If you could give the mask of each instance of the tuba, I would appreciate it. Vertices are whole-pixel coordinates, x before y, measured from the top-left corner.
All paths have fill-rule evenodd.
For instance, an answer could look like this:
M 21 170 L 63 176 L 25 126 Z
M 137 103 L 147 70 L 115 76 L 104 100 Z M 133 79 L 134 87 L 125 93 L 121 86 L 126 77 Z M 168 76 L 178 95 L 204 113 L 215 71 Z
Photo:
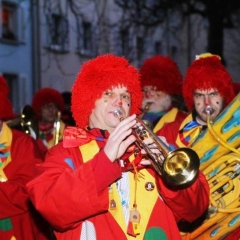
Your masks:
M 18 117 L 9 121 L 8 121 L 5 123 L 9 126 L 8 127 L 16 129 L 26 133 L 27 134 L 31 136 L 35 139 L 39 138 L 38 137 L 39 131 L 38 120 L 35 113 L 33 109 L 30 105 L 25 105 L 22 110 L 21 113 L 20 117 Z
M 147 155 L 151 162 L 153 167 L 158 174 L 162 176 L 166 183 L 172 186 L 184 186 L 192 183 L 197 175 L 199 167 L 199 160 L 198 156 L 195 151 L 189 148 L 179 148 L 173 151 L 159 138 L 152 131 L 140 118 L 136 118 L 137 122 L 136 126 L 133 127 L 132 132 L 136 138 L 136 142 L 137 147 L 146 151 Z M 152 138 L 154 144 L 154 148 L 158 147 L 157 148 L 162 154 L 153 153 L 148 145 L 143 142 L 148 138 Z M 119 110 L 115 110 L 114 115 L 121 121 L 123 120 L 122 116 L 122 112 Z
M 208 181 L 210 189 L 210 193 L 209 206 L 207 216 L 200 226 L 190 233 L 183 233 L 182 239 L 214 239 L 212 240 L 222 239 L 237 228 L 240 227 L 240 163 L 240 144 L 239 140 L 240 130 L 240 126 L 239 122 L 240 116 L 240 93 L 235 98 L 220 114 L 214 121 L 209 120 L 213 110 L 211 106 L 207 106 L 205 110 L 207 117 L 207 124 L 208 128 L 202 133 L 192 146 L 193 149 L 198 152 L 200 160 L 200 168 Z

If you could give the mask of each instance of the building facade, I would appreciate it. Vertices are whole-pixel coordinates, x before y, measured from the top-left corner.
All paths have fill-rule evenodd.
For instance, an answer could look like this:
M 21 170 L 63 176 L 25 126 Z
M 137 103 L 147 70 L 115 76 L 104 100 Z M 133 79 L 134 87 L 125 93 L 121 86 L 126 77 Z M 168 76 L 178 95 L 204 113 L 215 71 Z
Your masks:
M 15 111 L 19 112 L 24 105 L 30 104 L 34 93 L 39 89 L 45 87 L 52 87 L 61 92 L 70 91 L 77 74 L 83 62 L 101 54 L 112 53 L 120 56 L 124 56 L 134 65 L 138 68 L 146 58 L 156 54 L 169 55 L 177 62 L 183 75 L 189 65 L 194 59 L 196 55 L 206 52 L 208 23 L 198 15 L 193 15 L 184 22 L 177 12 L 163 12 L 161 17 L 161 11 L 157 24 L 145 24 L 154 18 L 142 10 L 141 14 L 148 16 L 142 23 L 136 16 L 137 10 L 130 3 L 125 9 L 120 5 L 125 1 L 119 0 L 57 0 L 53 1 L 45 0 L 0 0 L 1 11 L 0 40 L 0 74 L 4 75 L 11 87 L 11 97 Z M 224 38 L 224 55 L 227 63 L 227 67 L 234 81 L 240 82 L 240 70 L 239 66 L 240 60 L 239 47 L 236 39 L 240 38 L 239 26 L 236 30 L 226 30 Z
M 0 28 L 0 75 L 3 75 L 7 81 L 10 87 L 10 97 L 13 103 L 15 113 L 21 111 L 22 106 L 30 103 L 34 89 L 33 75 L 32 70 L 32 56 L 33 52 L 32 43 L 32 33 L 31 8 L 30 1 L 24 1 L 12 0 L 10 1 L 0 0 L 0 17 L 1 21 Z

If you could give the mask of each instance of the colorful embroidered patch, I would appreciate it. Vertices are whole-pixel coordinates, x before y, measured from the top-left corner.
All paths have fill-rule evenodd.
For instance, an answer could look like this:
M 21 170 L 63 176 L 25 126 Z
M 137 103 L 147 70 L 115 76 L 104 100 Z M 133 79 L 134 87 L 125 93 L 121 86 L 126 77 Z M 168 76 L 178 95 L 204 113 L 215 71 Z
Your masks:
M 10 146 L 9 146 L 4 145 L 7 143 L 1 143 L 0 146 L 0 168 L 2 165 L 6 160 L 10 154 Z

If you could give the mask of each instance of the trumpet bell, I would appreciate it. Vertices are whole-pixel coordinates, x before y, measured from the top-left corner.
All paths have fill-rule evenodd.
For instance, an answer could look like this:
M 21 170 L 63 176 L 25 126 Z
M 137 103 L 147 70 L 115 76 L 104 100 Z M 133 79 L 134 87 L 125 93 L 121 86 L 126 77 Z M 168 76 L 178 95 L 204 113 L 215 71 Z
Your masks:
M 165 182 L 171 186 L 184 187 L 191 184 L 195 179 L 198 173 L 199 169 L 200 161 L 198 155 L 195 151 L 191 149 L 186 147 L 176 149 L 172 151 L 169 146 L 165 143 L 153 133 L 151 129 L 141 120 L 137 118 L 137 122 L 141 124 L 132 129 L 135 136 L 139 145 L 145 150 L 148 156 L 152 163 L 153 168 L 155 169 L 158 174 L 162 176 Z M 160 155 L 152 152 L 148 145 L 144 144 L 143 140 L 149 137 L 152 138 L 154 143 L 161 153 Z M 164 157 L 164 159 L 161 158 Z
M 196 152 L 189 148 L 179 148 L 177 149 L 169 152 L 163 164 L 161 173 L 166 182 L 170 184 L 170 185 L 179 186 L 183 186 L 190 183 L 194 181 L 197 175 L 200 163 L 199 158 Z

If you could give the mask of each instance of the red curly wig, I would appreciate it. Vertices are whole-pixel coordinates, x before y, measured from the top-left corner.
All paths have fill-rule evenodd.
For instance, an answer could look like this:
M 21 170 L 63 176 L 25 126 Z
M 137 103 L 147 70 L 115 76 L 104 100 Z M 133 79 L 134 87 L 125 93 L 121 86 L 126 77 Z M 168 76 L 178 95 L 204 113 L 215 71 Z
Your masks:
M 6 80 L 3 76 L 0 76 L 0 87 L 1 91 L 0 92 L 0 119 L 5 120 L 9 120 L 17 116 L 17 115 L 13 113 L 13 107 L 11 102 L 8 96 L 9 92 L 9 87 Z
M 103 92 L 110 88 L 119 86 L 125 86 L 131 94 L 132 99 L 131 114 L 135 113 L 136 114 L 140 113 L 140 109 L 142 100 L 142 95 L 138 72 L 136 68 L 130 65 L 128 61 L 124 57 L 120 57 L 109 54 L 99 56 L 83 64 L 80 72 L 79 72 L 72 89 L 72 105 L 71 107 L 74 118 L 78 127 L 85 128 L 88 124 L 88 119 L 91 113 L 95 106 L 95 101 L 101 97 Z
M 5 93 L 0 93 L 0 103 L 1 101 L 0 108 L 0 119 L 6 121 L 4 120 L 9 120 L 16 117 L 17 115 L 13 113 L 13 107 L 11 102 L 8 97 Z
M 176 63 L 168 56 L 162 56 L 158 55 L 152 57 L 145 60 L 141 68 L 140 69 L 141 81 L 142 87 L 149 85 L 150 86 L 156 86 L 158 91 L 162 91 L 168 94 L 172 95 L 177 94 L 181 94 L 181 91 L 183 79 L 178 67 Z
M 236 95 L 240 93 L 240 83 L 238 82 L 233 82 L 234 91 Z
M 59 111 L 63 111 L 64 107 L 64 100 L 60 92 L 52 88 L 42 88 L 38 92 L 37 91 L 33 97 L 32 104 L 32 106 L 35 112 L 40 119 L 41 115 L 41 110 L 43 106 L 48 104 L 53 103 L 58 107 Z
M 7 82 L 3 76 L 0 76 L 0 85 L 1 93 L 3 93 L 7 95 L 9 94 L 9 88 Z
M 214 88 L 218 90 L 220 94 L 224 97 L 225 101 L 225 105 L 228 105 L 232 101 L 235 96 L 233 86 L 232 79 L 230 75 L 222 64 L 219 56 L 215 55 L 208 54 L 208 57 L 201 57 L 194 61 L 188 69 L 184 80 L 183 87 L 183 96 L 186 104 L 189 110 L 192 110 L 194 106 L 193 97 L 193 93 L 195 89 L 206 90 L 212 88 Z

